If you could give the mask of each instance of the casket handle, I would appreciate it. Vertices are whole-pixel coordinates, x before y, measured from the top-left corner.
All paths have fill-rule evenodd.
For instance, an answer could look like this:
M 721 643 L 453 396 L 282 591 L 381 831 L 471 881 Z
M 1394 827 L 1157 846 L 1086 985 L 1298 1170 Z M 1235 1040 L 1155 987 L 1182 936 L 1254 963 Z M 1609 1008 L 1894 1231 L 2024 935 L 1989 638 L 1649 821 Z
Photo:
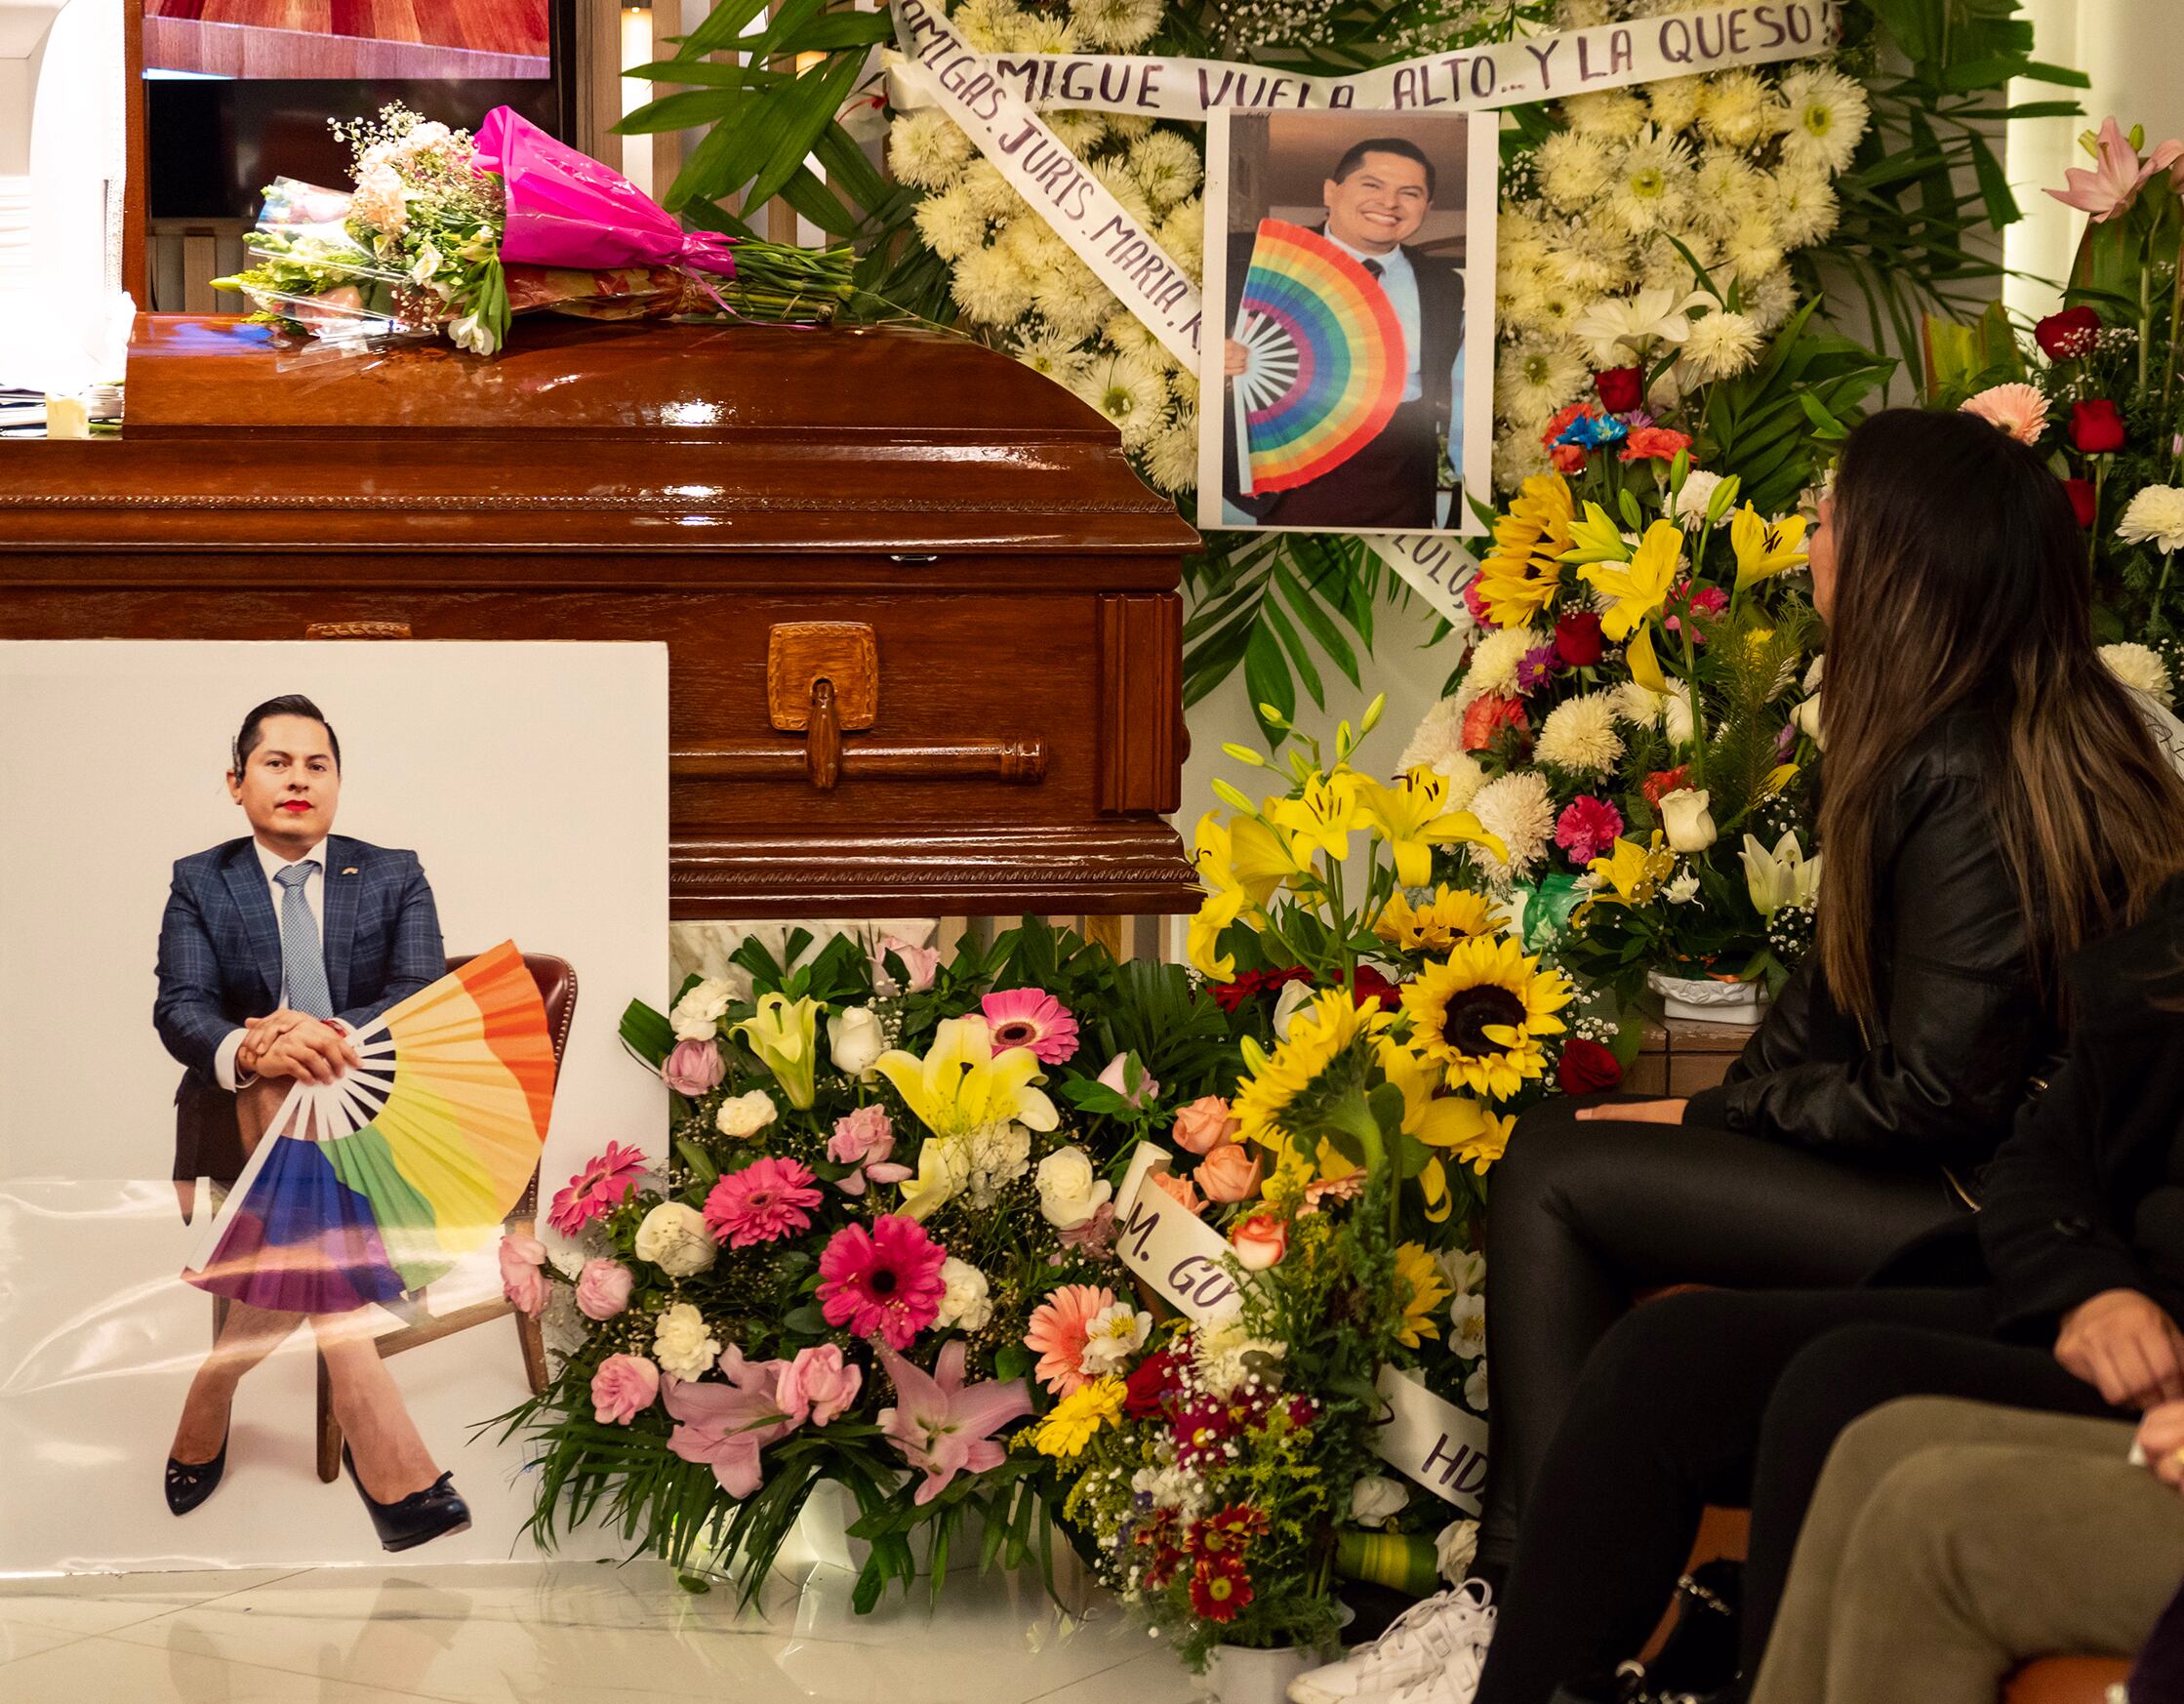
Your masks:
M 307 624 L 305 637 L 312 640 L 409 640 L 413 637 L 411 625 L 405 621 L 360 621 L 321 622 Z
M 841 730 L 832 680 L 823 677 L 813 682 L 806 747 L 808 773 L 813 786 L 822 791 L 831 791 L 839 779 L 841 756 Z

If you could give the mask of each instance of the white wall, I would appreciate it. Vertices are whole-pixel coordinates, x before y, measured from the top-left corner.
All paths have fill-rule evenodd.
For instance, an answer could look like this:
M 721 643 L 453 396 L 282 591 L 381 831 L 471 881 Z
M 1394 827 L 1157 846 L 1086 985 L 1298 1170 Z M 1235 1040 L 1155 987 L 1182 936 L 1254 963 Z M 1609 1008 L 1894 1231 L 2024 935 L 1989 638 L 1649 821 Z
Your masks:
M 2084 70 L 2092 81 L 2090 89 L 2075 94 L 2085 117 L 2030 120 L 2011 124 L 2006 169 L 2026 217 L 2006 233 L 2005 255 L 2012 269 L 2059 281 L 2067 270 L 2086 217 L 2041 192 L 2046 187 L 2062 187 L 2064 168 L 2091 166 L 2075 138 L 2113 113 L 2127 132 L 2134 122 L 2145 125 L 2148 146 L 2184 134 L 2184 82 L 2177 69 L 2184 61 L 2184 5 L 2177 0 L 2025 0 L 2024 13 L 2035 23 L 2037 59 Z M 2003 295 L 2013 310 L 2044 314 L 2055 307 L 2053 286 L 2012 278 Z M 2044 101 L 2071 94 L 2041 84 L 2017 83 L 2011 86 L 2012 101 Z

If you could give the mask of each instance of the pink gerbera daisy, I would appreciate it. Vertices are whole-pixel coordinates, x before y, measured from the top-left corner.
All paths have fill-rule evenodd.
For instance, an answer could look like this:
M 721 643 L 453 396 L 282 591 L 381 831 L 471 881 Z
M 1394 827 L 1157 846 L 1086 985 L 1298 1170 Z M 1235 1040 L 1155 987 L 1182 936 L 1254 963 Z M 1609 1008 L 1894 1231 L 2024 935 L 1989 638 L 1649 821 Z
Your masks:
M 795 1159 L 768 1157 L 717 1178 L 702 1208 L 705 1223 L 717 1240 L 739 1248 L 790 1236 L 810 1228 L 810 1209 L 823 1199 L 813 1172 Z
M 903 1350 L 937 1318 L 946 1288 L 940 1274 L 947 1253 L 914 1219 L 893 1214 L 876 1217 L 869 1235 L 863 1226 L 851 1224 L 835 1234 L 820 1256 L 818 1292 L 826 1321 L 866 1337 L 877 1334 L 894 1350 Z
M 587 1161 L 552 1198 L 547 1216 L 548 1225 L 565 1236 L 575 1237 L 592 1222 L 606 1218 L 636 1187 L 636 1176 L 645 1169 L 646 1159 L 639 1150 L 611 1142 L 603 1152 Z
M 1034 1372 L 1051 1394 L 1069 1396 L 1087 1382 L 1082 1366 L 1092 1319 L 1116 1301 L 1112 1289 L 1087 1285 L 1064 1285 L 1053 1292 L 1030 1317 L 1024 1342 L 1041 1355 Z
M 1078 1050 L 1079 1038 L 1077 1020 L 1054 996 L 1038 989 L 1025 988 L 986 994 L 980 1004 L 988 1022 L 994 1050 L 1027 1046 L 1042 1062 L 1053 1066 L 1067 1062 Z

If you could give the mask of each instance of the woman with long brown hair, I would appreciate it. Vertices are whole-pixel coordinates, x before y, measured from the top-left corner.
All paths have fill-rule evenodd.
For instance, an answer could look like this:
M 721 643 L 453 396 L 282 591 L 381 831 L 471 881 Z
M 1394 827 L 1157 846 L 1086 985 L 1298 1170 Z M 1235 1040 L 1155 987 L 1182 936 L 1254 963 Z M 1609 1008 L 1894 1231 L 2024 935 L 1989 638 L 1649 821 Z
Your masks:
M 1850 434 L 1809 546 L 1815 603 L 1830 627 L 1822 723 L 1819 939 L 1720 1086 L 1684 1099 L 1547 1105 L 1522 1118 L 1493 1178 L 1487 1229 L 1491 1470 L 1474 1579 L 1399 1626 L 1394 1638 L 1298 1684 L 1301 1704 L 1391 1696 L 1404 1681 L 1450 1673 L 1448 1646 L 1482 1652 L 1530 1493 L 1592 1354 L 1644 1287 L 1692 1282 L 1755 1289 L 1823 1289 L 1858 1283 L 1904 1244 L 1969 1219 L 1983 1166 L 2060 1052 L 2068 1020 L 2057 967 L 2079 946 L 2129 921 L 2184 861 L 2184 789 L 2156 729 L 2184 731 L 2107 669 L 2092 640 L 2083 541 L 2065 491 L 2038 455 L 1975 417 L 1902 410 L 1879 413 Z M 1465 1704 L 1468 1687 L 1444 1687 L 1433 1704 Z

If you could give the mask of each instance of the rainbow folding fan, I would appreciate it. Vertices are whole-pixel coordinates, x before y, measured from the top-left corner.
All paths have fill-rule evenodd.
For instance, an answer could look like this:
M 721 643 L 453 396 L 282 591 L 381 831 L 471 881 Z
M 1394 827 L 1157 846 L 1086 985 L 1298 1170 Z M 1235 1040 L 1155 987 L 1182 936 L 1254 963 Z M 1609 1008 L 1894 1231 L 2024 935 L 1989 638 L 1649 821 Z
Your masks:
M 1239 482 L 1243 494 L 1291 490 L 1341 466 L 1382 430 L 1400 401 L 1407 365 L 1402 331 L 1386 294 L 1358 262 L 1317 233 L 1284 222 L 1265 219 L 1259 225 L 1233 336 L 1248 352 L 1247 370 L 1233 381 Z
M 331 1084 L 298 1080 L 195 1249 L 182 1277 L 201 1289 L 284 1313 L 337 1313 L 417 1291 L 497 1235 L 538 1165 L 550 1116 L 556 1069 L 544 1004 L 513 942 L 502 944 L 395 1005 L 352 1036 L 362 1064 Z

